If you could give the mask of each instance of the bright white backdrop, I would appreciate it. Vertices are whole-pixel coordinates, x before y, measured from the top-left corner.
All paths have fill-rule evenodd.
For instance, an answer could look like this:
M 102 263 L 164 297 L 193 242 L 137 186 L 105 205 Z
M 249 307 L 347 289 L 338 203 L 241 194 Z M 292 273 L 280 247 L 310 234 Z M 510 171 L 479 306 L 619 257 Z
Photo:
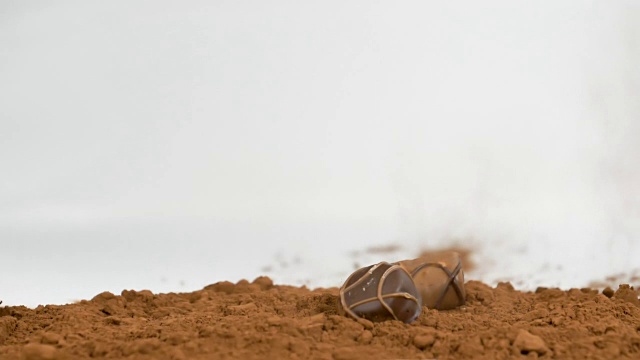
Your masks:
M 525 289 L 538 285 L 582 286 L 595 279 L 636 269 L 640 255 L 640 66 L 640 6 L 634 1 L 494 2 L 444 4 L 440 2 L 152 1 L 1 1 L 0 14 L 0 298 L 8 304 L 62 303 L 124 288 L 149 288 L 155 291 L 188 291 L 216 281 L 271 275 L 279 283 L 338 286 L 355 264 L 413 256 L 420 248 L 443 246 L 450 239 L 474 248 L 481 267 L 472 276 L 490 282 L 509 278 Z M 386 257 L 355 257 L 353 251 L 385 244 L 402 244 L 402 250 Z

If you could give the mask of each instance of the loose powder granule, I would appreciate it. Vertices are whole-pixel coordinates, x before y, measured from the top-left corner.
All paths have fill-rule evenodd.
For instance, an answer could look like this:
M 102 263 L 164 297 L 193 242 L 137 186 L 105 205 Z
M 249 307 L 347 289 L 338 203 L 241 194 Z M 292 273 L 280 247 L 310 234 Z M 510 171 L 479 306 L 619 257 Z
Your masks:
M 79 359 L 96 357 L 140 359 L 316 359 L 496 359 L 519 358 L 564 359 L 640 359 L 640 310 L 634 290 L 624 285 L 610 297 L 589 289 L 574 289 L 567 291 L 540 288 L 535 292 L 517 292 L 508 282 L 494 288 L 473 280 L 466 283 L 467 297 L 465 306 L 452 310 L 442 311 L 425 309 L 415 322 L 407 324 L 394 320 L 376 323 L 363 319 L 357 320 L 338 314 L 338 288 L 311 290 L 289 286 L 274 286 L 269 278 L 261 277 L 252 282 L 242 281 L 236 284 L 221 282 L 192 293 L 153 294 L 149 291 L 124 291 L 119 296 L 106 292 L 98 295 L 91 300 L 63 306 L 17 307 L 0 308 L 0 359 Z

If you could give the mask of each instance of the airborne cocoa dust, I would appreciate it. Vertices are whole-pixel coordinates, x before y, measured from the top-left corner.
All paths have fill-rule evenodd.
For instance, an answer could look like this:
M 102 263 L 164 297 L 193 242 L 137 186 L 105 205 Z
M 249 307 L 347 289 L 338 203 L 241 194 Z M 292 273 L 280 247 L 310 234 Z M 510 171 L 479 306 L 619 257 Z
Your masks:
M 91 300 L 62 306 L 47 305 L 32 309 L 24 307 L 0 307 L 0 359 L 78 359 L 94 357 L 143 359 L 417 359 L 499 359 L 510 358 L 585 359 L 640 358 L 640 304 L 635 291 L 627 286 L 603 294 L 591 289 L 574 289 L 567 291 L 540 288 L 534 292 L 518 292 L 507 282 L 493 288 L 476 281 L 466 282 L 467 304 L 461 308 L 445 311 L 425 309 L 416 321 L 408 325 L 398 321 L 375 323 L 365 320 L 357 320 L 338 315 L 338 288 L 308 290 L 304 287 L 275 286 L 268 277 L 259 277 L 251 283 L 247 281 L 217 283 L 191 293 L 154 294 L 149 291 L 123 291 L 119 296 L 106 292 L 98 295 Z

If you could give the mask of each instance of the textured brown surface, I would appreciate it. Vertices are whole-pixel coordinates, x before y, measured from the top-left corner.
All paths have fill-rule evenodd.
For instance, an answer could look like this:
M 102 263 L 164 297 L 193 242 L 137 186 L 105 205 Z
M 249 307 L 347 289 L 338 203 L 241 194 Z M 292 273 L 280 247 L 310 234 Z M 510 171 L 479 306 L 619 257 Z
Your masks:
M 540 289 L 534 293 L 518 292 L 506 283 L 493 288 L 475 281 L 467 282 L 467 304 L 461 308 L 447 311 L 425 310 L 415 322 L 409 325 L 396 321 L 374 323 L 364 320 L 357 321 L 337 314 L 338 288 L 312 290 L 287 286 L 273 286 L 269 278 L 259 278 L 252 283 L 218 283 L 192 293 L 174 294 L 153 294 L 148 291 L 124 291 L 118 296 L 105 292 L 91 300 L 64 306 L 47 306 L 31 309 L 20 307 L 0 308 L 0 359 L 70 359 L 96 357 L 147 359 L 288 359 L 372 359 L 395 358 L 416 359 L 521 358 L 587 359 L 640 358 L 640 310 L 636 292 L 624 286 L 610 298 L 593 290 L 575 290 Z

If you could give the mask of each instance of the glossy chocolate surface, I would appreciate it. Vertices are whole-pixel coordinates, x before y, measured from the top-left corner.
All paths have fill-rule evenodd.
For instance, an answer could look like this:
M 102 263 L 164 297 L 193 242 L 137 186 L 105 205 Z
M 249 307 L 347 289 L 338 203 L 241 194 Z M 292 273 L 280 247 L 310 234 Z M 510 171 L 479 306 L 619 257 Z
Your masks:
M 394 319 L 409 323 L 413 321 L 420 315 L 422 306 L 420 294 L 407 270 L 399 265 L 382 262 L 381 263 L 356 270 L 347 280 L 340 290 L 340 299 L 342 307 L 346 313 L 355 318 L 364 318 L 374 321 L 380 321 Z

